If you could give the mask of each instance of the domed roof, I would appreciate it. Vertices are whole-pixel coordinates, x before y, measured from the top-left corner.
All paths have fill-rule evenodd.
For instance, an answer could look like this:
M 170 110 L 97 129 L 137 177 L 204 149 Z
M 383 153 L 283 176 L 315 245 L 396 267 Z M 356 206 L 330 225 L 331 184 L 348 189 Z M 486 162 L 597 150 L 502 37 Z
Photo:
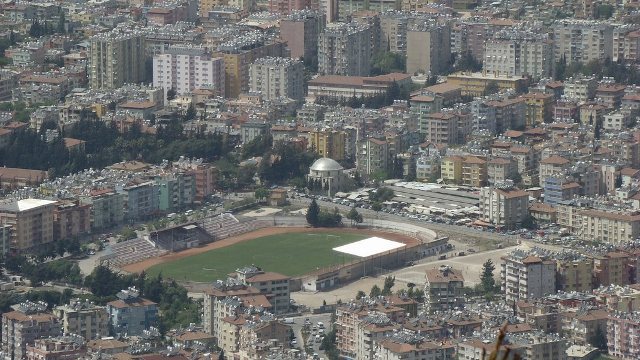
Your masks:
M 328 158 L 321 158 L 317 160 L 311 165 L 310 169 L 314 171 L 330 171 L 343 170 L 343 168 L 339 163 L 332 159 Z

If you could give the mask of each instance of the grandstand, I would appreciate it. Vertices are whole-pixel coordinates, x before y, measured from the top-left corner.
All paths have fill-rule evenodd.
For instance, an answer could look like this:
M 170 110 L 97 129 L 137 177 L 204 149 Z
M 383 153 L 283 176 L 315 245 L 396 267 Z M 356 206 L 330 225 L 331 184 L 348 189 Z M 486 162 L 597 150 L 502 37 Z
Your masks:
M 209 235 L 213 237 L 213 241 L 215 241 L 234 236 L 252 231 L 272 225 L 269 221 L 255 220 L 251 219 L 246 221 L 239 221 L 236 217 L 229 213 L 225 213 L 218 216 L 204 219 L 198 225 L 206 231 Z
M 167 250 L 158 249 L 154 243 L 147 239 L 143 238 L 138 238 L 130 240 L 124 241 L 113 245 L 109 248 L 111 253 L 100 258 L 100 263 L 112 267 L 118 267 L 134 263 L 153 257 L 161 256 L 168 252 Z
M 158 248 L 174 252 L 183 250 L 189 248 L 195 247 L 212 242 L 213 238 L 205 231 L 194 223 L 187 223 L 176 226 L 169 227 L 161 230 L 155 231 L 150 233 L 149 238 Z

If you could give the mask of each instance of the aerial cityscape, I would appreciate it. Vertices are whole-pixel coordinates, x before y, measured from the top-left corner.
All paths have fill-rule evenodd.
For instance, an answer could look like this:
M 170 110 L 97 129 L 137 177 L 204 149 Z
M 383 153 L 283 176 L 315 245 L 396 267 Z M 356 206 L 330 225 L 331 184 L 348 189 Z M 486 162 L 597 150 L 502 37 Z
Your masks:
M 640 1 L 576 0 L 4 0 L 0 8 L 0 360 L 640 360 Z

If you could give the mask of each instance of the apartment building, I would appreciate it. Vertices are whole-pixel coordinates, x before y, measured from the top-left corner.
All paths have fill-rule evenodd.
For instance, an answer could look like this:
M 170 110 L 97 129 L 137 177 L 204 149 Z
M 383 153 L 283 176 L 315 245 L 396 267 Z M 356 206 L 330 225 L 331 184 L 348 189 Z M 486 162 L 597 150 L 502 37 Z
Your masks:
M 57 306 L 53 311 L 54 315 L 59 319 L 62 324 L 62 328 L 63 334 L 74 334 L 82 337 L 87 341 L 96 339 L 100 339 L 109 335 L 109 324 L 110 318 L 104 306 L 98 306 L 88 300 L 72 299 L 69 304 Z
M 493 108 L 493 113 L 495 117 L 495 128 L 498 134 L 510 129 L 521 130 L 525 129 L 526 119 L 526 105 L 523 98 L 507 98 L 505 99 L 487 101 L 486 104 L 488 107 Z
M 153 181 L 145 181 L 140 179 L 136 179 L 124 187 L 123 186 L 125 213 L 125 220 L 134 221 L 148 218 L 159 211 L 159 193 L 157 184 Z
M 77 201 L 61 200 L 56 203 L 53 212 L 53 223 L 54 227 L 53 232 L 53 236 L 55 241 L 74 238 L 80 235 L 88 233 L 91 231 L 91 223 L 90 219 L 91 209 L 90 205 L 82 205 Z
M 452 145 L 464 142 L 464 137 L 465 127 L 459 114 L 452 112 L 435 112 L 427 115 L 426 116 L 423 121 L 419 121 L 419 132 L 425 135 L 425 141 L 440 144 L 447 144 Z
M 274 272 L 266 272 L 259 268 L 254 266 L 247 266 L 236 270 L 234 276 L 240 281 L 249 286 L 257 289 L 268 298 L 272 306 L 271 311 L 275 314 L 288 313 L 290 306 L 290 277 Z
M 593 209 L 578 211 L 581 218 L 581 228 L 579 232 L 581 238 L 617 244 L 634 240 L 640 235 L 640 214 L 636 213 L 624 212 L 605 211 Z
M 551 77 L 554 63 L 553 52 L 553 44 L 546 36 L 538 34 L 534 34 L 528 31 L 505 30 L 497 33 L 493 39 L 486 41 L 485 46 L 483 68 L 486 72 L 494 74 L 501 74 L 509 76 L 530 76 L 535 79 L 546 78 Z
M 450 37 L 450 25 L 446 24 L 440 24 L 433 22 L 417 22 L 407 28 L 406 37 L 406 72 L 410 74 L 417 72 L 433 75 L 437 75 L 444 72 L 451 58 Z
M 265 122 L 249 121 L 242 124 L 241 127 L 241 140 L 243 144 L 245 144 L 261 136 L 270 136 L 270 124 Z
M 356 167 L 361 174 L 368 176 L 376 173 L 377 172 L 385 172 L 389 170 L 391 165 L 391 156 L 388 141 L 374 138 L 368 138 L 358 141 L 357 145 L 356 162 Z
M 162 88 L 166 94 L 172 88 L 177 94 L 182 95 L 188 94 L 195 89 L 205 87 L 213 91 L 216 95 L 220 96 L 224 95 L 225 83 L 224 60 L 220 57 L 212 57 L 205 47 L 185 45 L 174 45 L 163 48 L 162 53 L 156 54 L 153 58 L 153 86 Z
M 549 177 L 566 174 L 571 164 L 569 160 L 558 155 L 553 155 L 543 159 L 539 161 L 539 184 L 543 187 L 545 186 L 545 182 L 548 176 Z
M 247 297 L 249 298 L 261 295 L 259 290 L 253 287 L 247 285 L 235 279 L 228 279 L 225 281 L 218 280 L 212 284 L 211 288 L 205 289 L 204 294 L 203 309 L 203 326 L 205 332 L 217 337 L 219 333 L 220 319 L 226 316 L 230 316 L 229 311 L 222 311 L 226 307 L 221 303 L 226 299 L 241 299 Z
M 556 292 L 556 266 L 555 261 L 543 259 L 537 256 L 531 255 L 522 250 L 517 250 L 502 258 L 503 262 L 501 265 L 501 277 L 502 281 L 501 288 L 505 296 L 507 303 L 511 303 L 523 300 L 526 301 L 542 297 Z
M 535 127 L 544 123 L 551 123 L 553 120 L 553 106 L 555 102 L 555 98 L 552 94 L 538 93 L 530 93 L 522 95 L 525 103 L 525 123 L 527 127 Z
M 274 57 L 264 57 L 256 60 L 251 66 L 250 71 L 250 91 L 260 93 L 265 100 L 274 100 L 282 97 L 286 97 L 297 101 L 302 102 L 304 95 L 303 83 L 304 79 L 304 64 L 299 60 L 290 58 Z
M 357 324 L 356 331 L 356 341 L 357 347 L 355 359 L 365 359 L 372 360 L 376 358 L 375 347 L 375 343 L 381 340 L 399 330 L 400 326 L 393 323 L 389 317 L 384 314 L 374 312 L 365 317 Z
M 406 317 L 406 309 L 402 307 L 389 303 L 386 299 L 382 300 L 373 299 L 371 301 L 364 299 L 338 305 L 336 309 L 336 321 L 335 325 L 336 333 L 336 346 L 341 355 L 346 356 L 355 357 L 358 350 L 358 327 L 362 319 L 373 313 L 378 314 L 383 314 L 393 322 L 397 323 L 403 322 Z
M 593 279 L 594 259 L 575 253 L 561 253 L 556 255 L 557 264 L 556 271 L 556 281 L 557 289 L 566 293 L 575 292 L 588 292 L 592 290 L 594 282 Z
M 59 337 L 40 339 L 36 339 L 33 344 L 27 345 L 25 359 L 30 360 L 71 360 L 83 358 L 86 355 L 87 351 L 83 337 L 73 336 L 61 336 Z
M 454 269 L 449 266 L 444 265 L 439 268 L 427 269 L 425 279 L 426 281 L 424 290 L 425 296 L 425 307 L 427 311 L 432 312 L 450 310 L 463 306 L 465 302 L 464 289 L 464 278 L 461 271 Z
M 577 345 L 589 345 L 597 335 L 598 333 L 605 334 L 607 333 L 607 325 L 609 316 L 609 312 L 605 310 L 595 309 L 587 309 L 583 310 L 571 311 L 562 314 L 562 330 L 565 336 L 566 336 L 573 340 Z
M 640 336 L 640 312 L 615 312 L 610 314 L 607 324 L 607 342 L 609 355 L 624 359 L 634 359 L 640 357 L 640 344 L 637 340 Z
M 228 5 L 229 0 L 200 0 L 198 4 L 199 5 L 198 10 L 200 19 L 201 18 L 208 18 L 209 12 L 214 10 L 215 7 L 220 6 L 224 6 Z
M 375 352 L 377 355 L 377 359 L 384 360 L 452 360 L 457 358 L 455 354 L 456 350 L 455 346 L 452 342 L 436 341 L 430 340 L 420 335 L 401 331 L 375 343 Z
M 195 200 L 196 184 L 195 175 L 191 173 L 181 172 L 171 174 L 167 174 L 155 178 L 155 182 L 158 190 L 158 210 L 165 213 L 177 211 L 184 209 L 193 204 Z
M 143 34 L 134 32 L 128 33 L 116 30 L 107 33 L 103 33 L 93 36 L 90 41 L 89 54 L 89 84 L 91 88 L 98 89 L 115 89 L 129 83 L 138 83 L 144 80 L 144 62 L 145 40 Z
M 218 169 L 210 163 L 203 163 L 198 160 L 184 160 L 182 161 L 174 162 L 173 165 L 179 169 L 186 171 L 194 175 L 195 181 L 195 193 L 194 202 L 202 202 L 208 197 L 214 194 L 215 190 L 218 173 Z
M 492 185 L 504 182 L 510 178 L 514 174 L 518 171 L 517 166 L 517 162 L 513 158 L 509 157 L 494 157 L 487 162 L 487 184 Z
M 137 290 L 131 288 L 126 290 L 121 290 L 117 295 L 118 299 L 107 303 L 106 308 L 110 318 L 110 327 L 113 335 L 132 336 L 139 336 L 143 334 L 143 331 L 153 327 L 158 326 L 158 305 L 152 301 L 140 297 Z
M 6 312 L 2 314 L 2 354 L 6 360 L 21 359 L 26 359 L 27 351 L 27 344 L 33 344 L 36 339 L 59 336 L 61 332 L 61 328 L 57 318 L 53 315 L 46 312 L 46 304 L 38 303 L 34 303 L 27 301 L 14 306 L 15 311 Z
M 422 93 L 411 96 L 409 101 L 411 114 L 418 119 L 418 130 L 423 133 L 425 132 L 428 127 L 428 119 L 431 114 L 440 112 L 443 108 L 443 98 L 434 94 L 425 94 Z M 420 130 L 424 128 L 424 132 Z
M 595 97 L 596 91 L 598 86 L 597 81 L 594 76 L 588 77 L 580 75 L 567 79 L 564 83 L 564 99 L 572 100 L 578 102 L 586 102 L 593 99 Z
M 273 346 L 274 344 L 286 348 L 290 340 L 290 336 L 292 332 L 292 327 L 275 318 L 264 315 L 261 319 L 254 321 L 248 321 L 240 328 L 238 341 L 240 352 L 240 358 L 247 359 L 256 359 L 263 358 L 268 351 L 267 349 Z
M 318 39 L 319 35 L 324 29 L 326 22 L 326 15 L 316 10 L 305 10 L 293 12 L 280 21 L 280 38 L 287 43 L 287 46 L 290 50 L 290 56 L 295 59 L 303 58 L 306 62 L 312 62 L 317 61 L 318 51 Z
M 453 155 L 455 156 L 448 156 L 443 158 L 441 162 L 441 178 L 445 183 L 458 184 L 462 184 L 462 169 L 463 165 L 464 157 Z
M 483 187 L 480 191 L 480 208 L 482 219 L 499 227 L 513 228 L 519 226 L 529 215 L 529 194 L 525 191 L 517 189 L 510 185 L 498 184 L 493 187 Z
M 337 161 L 343 161 L 346 157 L 345 151 L 346 147 L 346 133 L 342 131 L 326 129 L 310 131 L 309 136 L 309 147 L 319 155 L 322 157 L 333 159 Z
M 250 70 L 250 65 L 257 59 L 268 56 L 277 57 L 287 56 L 286 43 L 279 40 L 274 40 L 267 38 L 263 35 L 252 32 L 248 34 L 239 36 L 231 41 L 222 44 L 218 46 L 217 51 L 213 56 L 223 58 L 225 70 L 225 97 L 230 98 L 237 98 L 241 93 L 245 93 L 249 91 Z
M 105 229 L 122 223 L 124 218 L 124 200 L 125 198 L 123 193 L 119 193 L 110 188 L 91 190 L 88 195 L 80 198 L 80 203 L 90 205 L 90 213 L 91 229 L 96 230 Z
M 604 61 L 607 57 L 611 58 L 613 51 L 613 25 L 607 22 L 567 19 L 558 21 L 552 26 L 553 30 L 554 44 L 554 61 L 560 61 L 563 57 L 567 63 L 578 62 L 587 63 L 592 60 Z
M 370 72 L 371 59 L 373 55 L 373 51 L 371 42 L 372 34 L 371 26 L 365 24 L 351 23 L 330 23 L 319 36 L 318 41 L 318 70 L 320 74 L 325 75 L 362 76 L 368 76 Z
M 269 11 L 273 13 L 277 13 L 281 14 L 286 15 L 290 14 L 292 12 L 302 10 L 309 7 L 309 2 L 306 0 L 269 0 L 268 4 L 269 6 Z
M 473 156 L 465 156 L 462 165 L 462 184 L 465 185 L 475 187 L 481 187 L 486 185 L 487 181 L 487 162 L 484 158 Z
M 25 199 L 21 200 L 10 200 L 4 203 L 0 204 L 0 224 L 4 225 L 8 225 L 12 227 L 11 235 L 10 248 L 17 251 L 27 251 L 54 241 L 54 217 L 55 201 L 32 199 Z

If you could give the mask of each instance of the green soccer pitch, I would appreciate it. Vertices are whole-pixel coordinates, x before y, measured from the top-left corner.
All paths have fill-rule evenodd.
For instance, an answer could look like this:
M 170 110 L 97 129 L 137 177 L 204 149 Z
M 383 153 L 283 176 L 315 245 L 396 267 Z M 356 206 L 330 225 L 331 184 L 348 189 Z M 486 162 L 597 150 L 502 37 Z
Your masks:
M 206 282 L 226 279 L 227 275 L 240 267 L 252 264 L 261 268 L 265 271 L 275 272 L 290 276 L 297 276 L 309 273 L 319 268 L 351 261 L 351 256 L 333 251 L 333 248 L 366 238 L 371 235 L 337 232 L 311 232 L 289 233 L 266 236 L 240 242 L 235 244 L 165 263 L 158 264 L 146 270 L 147 274 L 154 276 L 161 272 L 164 279 L 169 278 L 179 281 L 187 281 Z

